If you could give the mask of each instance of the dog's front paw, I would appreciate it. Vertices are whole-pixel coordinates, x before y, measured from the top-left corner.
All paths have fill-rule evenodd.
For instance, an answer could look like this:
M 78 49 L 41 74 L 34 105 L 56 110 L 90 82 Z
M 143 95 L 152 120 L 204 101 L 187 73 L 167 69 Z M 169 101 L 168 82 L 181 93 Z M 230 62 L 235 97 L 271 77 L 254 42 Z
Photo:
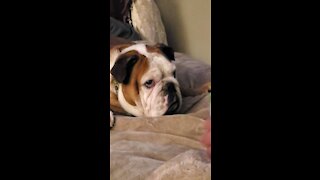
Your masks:
M 114 128 L 115 123 L 115 119 L 113 114 L 111 110 L 110 112 L 110 130 L 113 126 Z

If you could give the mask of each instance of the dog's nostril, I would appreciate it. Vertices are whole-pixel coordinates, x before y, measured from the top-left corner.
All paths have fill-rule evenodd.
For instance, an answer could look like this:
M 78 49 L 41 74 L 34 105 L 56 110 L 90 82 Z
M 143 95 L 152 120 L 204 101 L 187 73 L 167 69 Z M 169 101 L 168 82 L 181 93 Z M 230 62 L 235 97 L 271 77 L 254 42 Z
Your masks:
M 176 90 L 174 84 L 175 83 L 168 83 L 167 86 L 167 91 L 170 92 L 176 92 Z

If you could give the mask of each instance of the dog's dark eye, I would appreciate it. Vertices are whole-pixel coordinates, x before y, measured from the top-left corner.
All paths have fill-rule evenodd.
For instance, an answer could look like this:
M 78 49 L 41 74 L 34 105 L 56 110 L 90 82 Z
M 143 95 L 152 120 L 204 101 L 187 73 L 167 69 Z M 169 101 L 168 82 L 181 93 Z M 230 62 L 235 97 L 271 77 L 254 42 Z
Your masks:
M 150 80 L 146 81 L 144 85 L 148 88 L 150 88 L 154 86 L 154 81 L 153 80 Z

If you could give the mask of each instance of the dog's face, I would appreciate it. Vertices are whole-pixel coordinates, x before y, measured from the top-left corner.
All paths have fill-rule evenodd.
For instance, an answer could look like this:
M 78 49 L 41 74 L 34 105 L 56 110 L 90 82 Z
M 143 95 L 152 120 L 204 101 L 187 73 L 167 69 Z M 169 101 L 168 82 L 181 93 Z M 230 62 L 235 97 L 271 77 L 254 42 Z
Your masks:
M 135 116 L 144 116 L 151 117 L 160 116 L 166 114 L 172 114 L 180 108 L 181 104 L 181 94 L 178 82 L 175 77 L 175 66 L 172 62 L 174 59 L 174 53 L 172 49 L 166 46 L 159 44 L 154 46 L 150 46 L 143 44 L 135 44 L 119 49 L 111 69 L 111 74 L 119 83 L 119 89 L 117 94 L 119 102 L 124 110 Z

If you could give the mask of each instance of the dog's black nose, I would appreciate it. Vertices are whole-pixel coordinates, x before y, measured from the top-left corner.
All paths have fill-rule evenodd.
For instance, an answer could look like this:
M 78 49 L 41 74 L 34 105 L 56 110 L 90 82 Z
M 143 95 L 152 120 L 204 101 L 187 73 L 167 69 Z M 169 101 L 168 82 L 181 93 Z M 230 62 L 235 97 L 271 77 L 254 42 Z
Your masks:
M 171 103 L 173 102 L 176 95 L 176 91 L 174 83 L 169 82 L 169 83 L 166 84 L 166 88 L 165 88 L 168 95 L 168 102 Z
M 178 109 L 179 105 L 179 100 L 177 96 L 177 91 L 175 87 L 174 83 L 169 82 L 169 83 L 166 84 L 166 88 L 165 88 L 168 95 L 168 109 L 166 114 L 172 114 Z
M 176 90 L 174 85 L 175 84 L 170 82 L 166 84 L 166 88 L 168 93 L 172 92 L 176 92 Z

